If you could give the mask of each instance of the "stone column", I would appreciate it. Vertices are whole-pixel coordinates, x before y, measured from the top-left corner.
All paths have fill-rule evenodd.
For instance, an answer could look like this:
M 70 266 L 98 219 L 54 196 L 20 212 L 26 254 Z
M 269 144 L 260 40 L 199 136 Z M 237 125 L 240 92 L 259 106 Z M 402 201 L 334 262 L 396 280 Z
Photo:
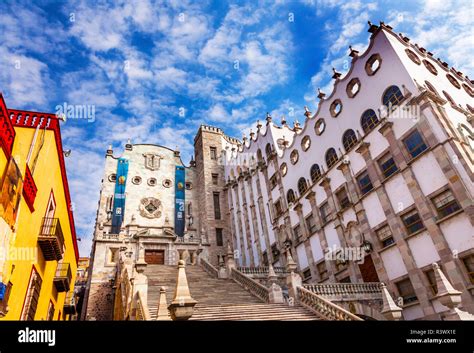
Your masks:
M 323 254 L 328 248 L 328 245 L 324 229 L 318 207 L 317 206 L 316 199 L 314 191 L 310 191 L 306 197 L 309 201 L 311 206 L 313 217 L 315 218 L 316 222 L 317 229 L 317 233 Z M 326 266 L 328 270 L 329 278 L 331 282 L 335 282 L 336 280 L 334 275 L 336 271 L 334 262 L 330 261 L 326 261 Z M 315 277 L 320 279 L 318 280 L 322 280 L 319 275 L 319 273 L 315 262 L 313 265 L 313 272 L 318 275 Z

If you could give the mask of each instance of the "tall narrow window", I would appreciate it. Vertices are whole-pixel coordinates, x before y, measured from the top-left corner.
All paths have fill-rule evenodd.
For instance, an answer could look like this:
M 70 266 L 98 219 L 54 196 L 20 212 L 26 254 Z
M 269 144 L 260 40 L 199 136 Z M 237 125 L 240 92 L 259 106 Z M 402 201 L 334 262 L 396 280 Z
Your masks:
M 362 194 L 363 195 L 364 195 L 373 189 L 373 186 L 369 175 L 367 171 L 364 171 L 357 179 L 357 183 L 358 181 L 359 188 Z
M 296 199 L 296 197 L 294 192 L 291 188 L 289 191 L 288 189 L 287 196 L 287 200 L 288 204 L 294 203 Z
M 42 284 L 42 280 L 35 268 L 33 266 L 32 270 L 25 300 L 23 308 L 21 317 L 23 321 L 33 321 L 35 317 L 36 312 L 40 293 Z
M 437 294 L 437 285 L 434 270 L 432 269 L 425 271 L 425 274 L 429 283 L 432 294 L 435 295 Z
M 212 184 L 214 185 L 218 185 L 218 174 L 216 174 L 212 173 Z
M 387 154 L 378 160 L 378 163 L 382 172 L 386 179 L 398 170 L 398 168 L 393 158 L 390 154 Z
M 218 192 L 214 192 L 216 193 L 213 193 L 214 213 L 214 215 L 216 220 L 220 220 L 221 219 L 220 202 L 220 196 Z
M 402 219 L 408 234 L 412 234 L 424 228 L 423 222 L 422 221 L 417 211 L 413 210 L 409 212 L 402 216 Z
M 382 100 L 384 105 L 390 110 L 394 109 L 395 108 L 402 102 L 404 98 L 402 93 L 400 89 L 396 86 L 394 85 L 387 88 L 387 89 L 384 94 Z
M 405 304 L 412 302 L 419 300 L 418 299 L 415 293 L 415 291 L 410 280 L 408 278 L 406 279 L 401 281 L 397 283 L 396 284 L 399 294 L 403 299 Z
M 312 213 L 305 218 L 307 228 L 310 235 L 316 232 L 317 226 L 315 220 Z
M 302 195 L 306 192 L 307 188 L 307 183 L 305 179 L 306 178 L 301 177 L 298 181 L 298 190 L 300 195 Z
M 316 182 L 321 176 L 321 172 L 320 168 L 318 164 L 314 164 L 311 168 L 310 170 L 310 174 L 312 182 Z
M 341 210 L 345 210 L 347 208 L 351 205 L 347 192 L 345 188 L 343 188 L 337 192 L 336 193 L 336 197 L 338 200 L 340 207 Z
M 326 202 L 320 206 L 320 210 L 321 218 L 323 224 L 327 223 L 329 221 L 330 211 L 329 205 L 328 202 Z
M 354 130 L 350 129 L 343 134 L 343 138 L 342 139 L 343 145 L 347 153 L 348 152 L 349 152 L 353 146 L 354 147 L 357 143 L 357 138 L 355 133 Z
M 361 125 L 364 132 L 366 134 L 373 130 L 378 123 L 379 121 L 377 116 L 374 110 L 370 109 L 364 112 L 361 118 Z
M 382 248 L 386 247 L 394 243 L 393 235 L 389 226 L 387 225 L 386 225 L 376 231 L 377 236 L 381 242 Z
M 438 218 L 443 218 L 459 210 L 460 206 L 456 200 L 454 196 L 450 190 L 446 190 L 432 199 L 433 203 L 435 206 L 438 214 Z
M 474 284 L 474 254 L 472 254 L 465 257 L 462 259 L 467 271 L 471 284 Z
M 427 146 L 423 140 L 423 139 L 420 133 L 416 130 L 415 129 L 408 137 L 404 139 L 404 143 L 408 151 L 412 157 L 413 158 L 417 156 L 421 153 L 427 149 Z
M 54 317 L 54 312 L 55 310 L 54 305 L 51 300 L 49 303 L 49 304 L 47 316 L 47 321 L 53 321 Z
M 338 159 L 337 154 L 334 148 L 329 148 L 326 153 L 325 160 L 326 158 L 326 163 L 329 170 L 333 165 L 335 165 L 336 164 Z
M 213 160 L 217 160 L 217 151 L 216 147 L 210 147 L 210 158 Z
M 221 228 L 216 228 L 216 245 L 219 246 L 223 246 L 223 229 Z

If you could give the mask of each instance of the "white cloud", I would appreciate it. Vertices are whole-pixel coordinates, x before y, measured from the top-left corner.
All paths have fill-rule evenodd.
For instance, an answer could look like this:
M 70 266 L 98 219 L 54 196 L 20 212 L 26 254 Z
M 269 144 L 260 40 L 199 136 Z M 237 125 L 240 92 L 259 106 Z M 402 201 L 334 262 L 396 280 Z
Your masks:
M 37 109 L 45 106 L 48 100 L 47 95 L 49 85 L 52 84 L 49 74 L 47 65 L 39 60 L 24 55 L 11 53 L 6 48 L 0 47 L 0 83 L 2 87 L 9 106 L 19 109 Z

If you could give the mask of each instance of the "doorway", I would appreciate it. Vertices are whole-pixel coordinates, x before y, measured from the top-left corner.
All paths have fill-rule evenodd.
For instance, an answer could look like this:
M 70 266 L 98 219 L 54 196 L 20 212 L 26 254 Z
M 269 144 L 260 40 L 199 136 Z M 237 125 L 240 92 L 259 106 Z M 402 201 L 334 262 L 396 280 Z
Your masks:
M 164 250 L 145 250 L 145 262 L 148 264 L 157 264 L 164 265 Z

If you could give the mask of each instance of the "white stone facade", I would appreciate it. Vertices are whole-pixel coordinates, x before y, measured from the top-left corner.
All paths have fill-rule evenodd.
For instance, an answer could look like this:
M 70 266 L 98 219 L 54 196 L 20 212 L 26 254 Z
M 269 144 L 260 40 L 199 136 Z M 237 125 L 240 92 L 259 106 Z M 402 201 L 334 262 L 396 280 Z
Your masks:
M 368 49 L 362 54 L 351 49 L 352 65 L 345 76 L 335 73 L 335 87 L 331 94 L 320 94 L 320 101 L 315 115 L 307 110 L 305 123 L 291 127 L 284 123 L 278 127 L 269 116 L 264 126 L 257 124 L 257 131 L 229 156 L 225 175 L 227 184 L 233 244 L 240 266 L 285 265 L 286 252 L 290 250 L 306 283 L 382 281 L 386 283 L 392 295 L 402 307 L 405 319 L 439 319 L 440 305 L 436 296 L 431 264 L 436 261 L 445 272 L 456 289 L 462 292 L 463 307 L 473 313 L 474 282 L 472 265 L 474 253 L 473 166 L 473 83 L 466 76 L 433 57 L 428 51 L 413 44 L 405 37 L 396 33 L 387 25 L 370 27 L 371 37 Z M 362 122 L 362 117 L 371 108 L 376 117 Z M 334 148 L 335 156 L 333 163 L 328 157 L 329 148 Z M 388 110 L 385 104 L 390 101 L 394 103 Z

